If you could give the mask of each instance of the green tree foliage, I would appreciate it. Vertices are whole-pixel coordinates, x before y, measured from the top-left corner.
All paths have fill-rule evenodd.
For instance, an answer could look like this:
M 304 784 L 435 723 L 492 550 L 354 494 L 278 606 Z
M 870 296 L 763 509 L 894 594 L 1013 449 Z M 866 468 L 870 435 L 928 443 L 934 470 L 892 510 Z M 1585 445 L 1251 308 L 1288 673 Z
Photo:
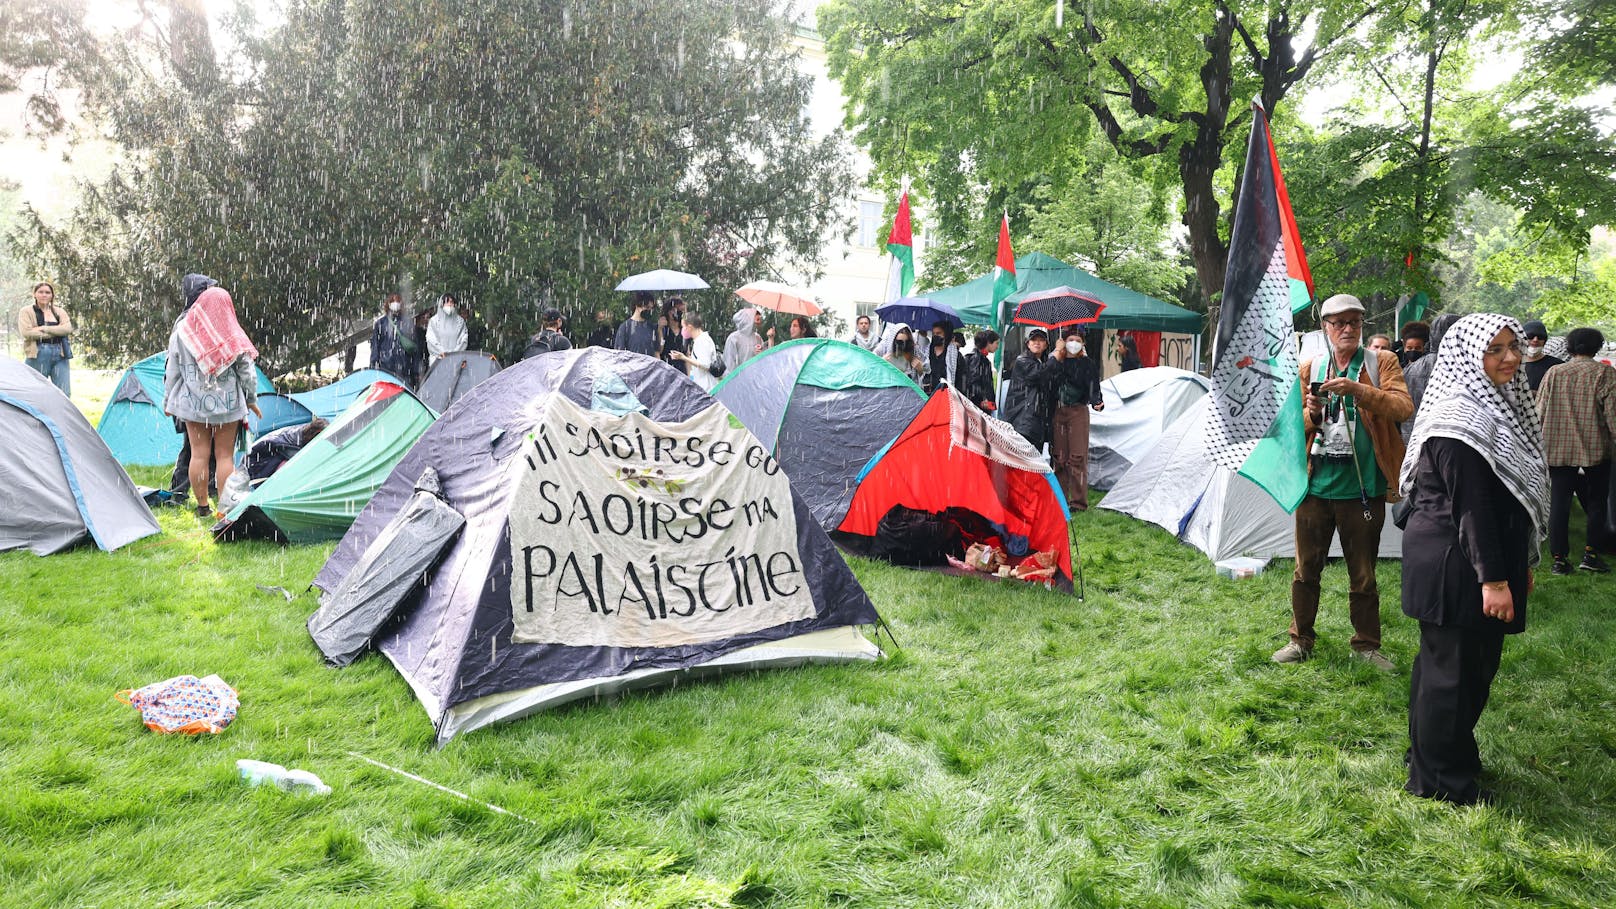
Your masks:
M 1475 263 L 1446 262 L 1444 257 L 1459 246 L 1443 242 L 1457 229 L 1456 216 L 1471 193 L 1480 193 L 1517 213 L 1523 235 L 1551 232 L 1565 248 L 1585 250 L 1592 226 L 1616 222 L 1616 194 L 1609 188 L 1616 171 L 1616 146 L 1599 110 L 1575 97 L 1581 88 L 1529 67 L 1497 88 L 1472 89 L 1478 71 L 1513 53 L 1531 53 L 1521 26 L 1529 7 L 1513 0 L 1426 0 L 1405 10 L 1408 42 L 1361 55 L 1355 95 L 1336 111 L 1325 131 L 1291 133 L 1286 151 L 1291 193 L 1319 286 L 1348 289 L 1387 308 L 1401 293 L 1423 289 L 1439 301 L 1446 291 L 1444 276 L 1475 269 Z
M 1321 61 L 1374 35 L 1384 17 L 1377 6 L 1336 2 L 1239 2 L 1220 0 L 1112 0 L 1102 3 L 1051 4 L 1042 0 L 960 0 L 941 4 L 906 0 L 836 0 L 820 9 L 820 28 L 827 38 L 832 70 L 850 98 L 848 121 L 886 179 L 910 174 L 926 192 L 945 234 L 993 235 L 978 222 L 1008 200 L 1035 201 L 1034 186 L 1052 185 L 1058 194 L 1082 191 L 1089 137 L 1100 137 L 1158 184 L 1179 186 L 1196 276 L 1206 298 L 1222 289 L 1231 184 L 1219 174 L 1242 150 L 1250 126 L 1248 101 L 1258 97 L 1272 116 Z M 978 265 L 992 257 L 991 242 L 979 245 Z
M 257 28 L 245 6 L 235 14 L 236 53 L 215 62 L 205 36 L 184 45 L 169 33 L 164 54 L 116 54 L 94 72 L 94 109 L 127 153 L 128 164 L 86 192 L 80 209 L 60 227 L 31 217 L 24 241 L 71 283 L 94 347 L 109 357 L 132 357 L 162 343 L 177 309 L 178 276 L 196 269 L 213 275 L 234 291 L 248 331 L 275 363 L 305 363 L 368 320 L 385 293 L 401 288 L 424 300 L 450 290 L 471 306 L 488 334 L 484 345 L 503 356 L 537 328 L 537 310 L 552 304 L 575 316 L 620 301 L 609 290 L 625 274 L 663 266 L 696 271 L 720 288 L 786 267 L 809 271 L 852 183 L 845 149 L 835 137 L 813 142 L 804 115 L 811 85 L 792 63 L 785 24 L 769 8 L 725 0 L 629 0 L 625 2 L 295 0 L 276 29 Z

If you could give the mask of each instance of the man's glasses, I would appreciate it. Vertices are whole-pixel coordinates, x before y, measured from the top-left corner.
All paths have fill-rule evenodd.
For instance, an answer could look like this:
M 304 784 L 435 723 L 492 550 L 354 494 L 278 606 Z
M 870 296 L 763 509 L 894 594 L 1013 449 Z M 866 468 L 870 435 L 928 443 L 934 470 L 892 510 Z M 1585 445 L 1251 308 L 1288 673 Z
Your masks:
M 1533 340 L 1546 341 L 1547 339 L 1545 335 L 1531 334 L 1527 334 L 1523 336 L 1527 340 Z
M 1346 328 L 1361 329 L 1365 323 L 1362 319 L 1342 320 L 1337 320 L 1327 319 L 1323 320 L 1325 325 L 1338 329 L 1348 329 Z

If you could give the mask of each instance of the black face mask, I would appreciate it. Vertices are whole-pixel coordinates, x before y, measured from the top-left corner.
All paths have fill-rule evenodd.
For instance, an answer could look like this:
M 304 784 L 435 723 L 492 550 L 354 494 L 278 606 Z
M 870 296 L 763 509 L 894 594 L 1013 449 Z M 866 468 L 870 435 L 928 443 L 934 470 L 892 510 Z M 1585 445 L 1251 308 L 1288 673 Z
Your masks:
M 913 342 L 906 340 L 894 340 L 893 349 L 897 352 L 907 354 L 913 352 Z
M 1405 350 L 1404 355 L 1406 360 L 1411 363 L 1419 359 L 1424 356 L 1426 352 L 1422 350 Z

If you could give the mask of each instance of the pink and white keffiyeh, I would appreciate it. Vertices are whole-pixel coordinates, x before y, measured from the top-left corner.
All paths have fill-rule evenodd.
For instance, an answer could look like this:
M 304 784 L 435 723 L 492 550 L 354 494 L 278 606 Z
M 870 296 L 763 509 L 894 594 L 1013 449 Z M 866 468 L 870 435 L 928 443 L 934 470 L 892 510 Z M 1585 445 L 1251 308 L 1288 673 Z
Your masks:
M 203 292 L 186 312 L 178 327 L 180 341 L 193 356 L 204 373 L 210 376 L 217 377 L 230 368 L 239 355 L 246 354 L 249 359 L 256 359 L 258 352 L 239 324 L 232 299 L 227 291 L 219 287 L 211 287 Z

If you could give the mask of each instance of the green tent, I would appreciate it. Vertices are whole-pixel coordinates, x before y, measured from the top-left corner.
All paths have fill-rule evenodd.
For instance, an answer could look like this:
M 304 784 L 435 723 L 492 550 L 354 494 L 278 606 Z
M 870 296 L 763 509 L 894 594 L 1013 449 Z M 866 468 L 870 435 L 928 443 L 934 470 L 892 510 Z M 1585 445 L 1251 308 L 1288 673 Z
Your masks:
M 220 539 L 265 538 L 298 543 L 340 539 L 396 465 L 437 417 L 430 409 L 397 383 L 376 381 L 365 394 L 352 402 L 340 417 L 281 468 L 243 499 L 215 532 Z
M 1202 330 L 1203 315 L 1100 279 L 1086 271 L 1039 252 L 1032 252 L 1017 259 L 1017 291 L 1005 300 L 1000 313 L 995 313 L 992 300 L 993 277 L 991 273 L 954 287 L 925 293 L 925 297 L 952 306 L 966 323 L 1003 329 L 1013 315 L 1015 306 L 1026 294 L 1066 285 L 1096 297 L 1107 306 L 1095 325 L 1103 329 L 1155 331 L 1196 334 Z

